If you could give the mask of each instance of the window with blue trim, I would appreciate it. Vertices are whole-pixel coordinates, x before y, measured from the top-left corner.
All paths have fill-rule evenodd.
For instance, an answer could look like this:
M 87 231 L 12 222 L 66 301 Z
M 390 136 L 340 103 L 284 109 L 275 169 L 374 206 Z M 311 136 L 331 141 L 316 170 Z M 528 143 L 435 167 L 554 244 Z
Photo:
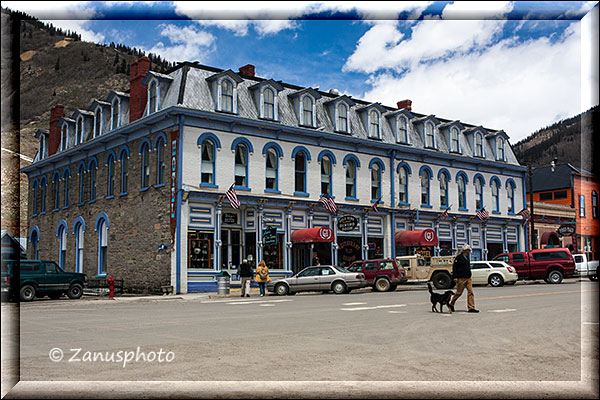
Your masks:
M 98 227 L 97 229 L 99 237 L 99 242 L 98 265 L 98 275 L 106 275 L 107 271 L 107 252 L 108 230 L 108 226 L 106 220 L 102 218 L 98 223 Z
M 235 178 L 234 176 L 235 185 L 241 187 L 246 188 L 248 185 L 248 148 L 243 144 L 241 143 L 235 146 Z
M 201 184 L 210 184 L 214 185 L 215 183 L 214 175 L 215 171 L 215 146 L 211 140 L 205 139 L 201 145 Z
M 151 81 L 151 82 L 148 89 L 149 93 L 149 106 L 148 113 L 150 114 L 154 113 L 159 110 L 158 109 L 158 87 L 156 81 Z
M 69 187 L 70 175 L 70 171 L 66 170 L 64 171 L 63 177 L 65 190 L 64 197 L 64 208 L 68 208 L 69 206 Z
M 164 138 L 160 137 L 157 142 L 156 146 L 157 154 L 157 175 L 156 180 L 158 186 L 165 183 L 164 177 L 165 173 L 165 155 L 164 148 L 166 144 Z
M 58 210 L 60 206 L 60 172 L 54 174 L 53 181 L 55 190 L 54 203 L 54 211 Z
M 448 175 L 445 173 L 441 173 L 439 177 L 440 193 L 440 206 L 443 207 L 449 207 L 448 196 Z
M 275 120 L 275 96 L 273 90 L 269 88 L 265 88 L 263 92 L 263 113 L 262 118 L 271 120 Z
M 39 240 L 38 231 L 35 229 L 31 231 L 30 238 L 30 243 L 31 241 L 33 252 L 32 250 L 33 255 L 33 259 L 39 260 Z
M 68 147 L 68 127 L 67 123 L 63 123 L 61 130 L 61 151 L 65 151 Z
M 482 209 L 484 205 L 483 200 L 483 185 L 481 180 L 479 177 L 474 180 L 475 192 L 476 210 L 479 210 L 478 211 Z
M 33 205 L 33 216 L 37 215 L 38 211 L 38 181 L 36 180 L 35 179 L 32 185 L 33 199 L 32 203 Z
M 456 127 L 452 127 L 450 131 L 451 143 L 451 151 L 454 152 L 460 152 L 459 141 L 459 132 L 457 128 Z
M 336 130 L 342 132 L 349 132 L 348 125 L 348 106 L 344 103 L 340 101 L 337 106 L 337 115 Z
M 90 174 L 90 202 L 95 201 L 96 199 L 96 172 L 97 166 L 94 160 L 93 162 L 90 162 L 89 170 Z
M 278 190 L 278 157 L 276 152 L 274 148 L 269 148 L 266 152 L 266 171 L 265 188 L 268 190 Z
M 408 173 L 407 168 L 403 166 L 399 169 L 398 173 L 399 177 L 399 196 L 398 198 L 400 203 L 404 204 L 408 204 Z
M 301 102 L 302 118 L 301 125 L 313 127 L 314 126 L 313 119 L 314 112 L 313 108 L 314 102 L 311 96 L 306 95 L 302 98 Z
M 463 175 L 459 175 L 457 178 L 458 194 L 458 201 L 459 209 L 465 210 L 467 202 L 466 201 L 466 184 L 465 179 Z
M 121 194 L 125 194 L 127 193 L 128 181 L 128 157 L 126 152 L 122 150 L 120 158 L 121 168 Z
M 380 116 L 377 110 L 371 110 L 369 113 L 369 137 L 374 138 L 380 138 Z
M 63 225 L 59 227 L 58 235 L 59 241 L 59 258 L 58 256 L 59 263 L 59 267 L 63 270 L 65 269 L 66 251 L 67 233 L 67 229 L 65 225 Z
M 303 194 L 306 193 L 306 157 L 303 151 L 298 151 L 295 155 L 294 163 L 295 169 L 294 173 L 295 175 L 295 184 L 294 182 L 295 193 L 299 193 Z
M 41 190 L 41 212 L 43 215 L 46 211 L 46 193 L 47 181 L 45 177 L 43 177 L 40 182 Z
M 594 190 L 592 193 L 592 214 L 593 218 L 597 219 L 599 215 L 598 208 L 598 193 Z
M 494 211 L 498 213 L 500 212 L 499 196 L 499 192 L 500 184 L 499 182 L 495 180 L 491 182 L 491 188 L 492 200 L 495 208 Z
M 82 223 L 78 222 L 77 221 L 74 231 L 75 236 L 76 240 L 76 272 L 83 272 L 84 252 L 84 228 Z
M 143 189 L 149 187 L 150 177 L 149 154 L 149 143 L 143 143 L 140 151 L 141 157 L 141 188 Z
M 435 147 L 434 128 L 433 123 L 429 122 L 424 123 L 425 136 L 425 147 L 429 148 L 433 148 Z
M 77 139 L 77 144 L 83 143 L 85 138 L 84 133 L 84 119 L 82 116 L 78 118 L 77 124 L 77 133 L 76 131 Z
M 381 196 L 381 171 L 380 167 L 378 163 L 373 163 L 371 169 L 371 200 L 377 201 Z
M 480 134 L 479 132 L 475 134 L 475 156 L 479 157 L 483 157 L 483 139 L 481 133 Z
M 102 116 L 101 107 L 97 107 L 94 116 L 94 137 L 99 136 L 102 134 Z
M 111 197 L 114 196 L 114 164 L 115 162 L 114 157 L 111 153 L 107 159 L 106 165 L 107 169 L 107 197 Z
M 116 97 L 112 104 L 112 129 L 115 129 L 119 127 L 120 117 L 119 109 L 120 103 L 119 99 L 117 98 Z
M 507 191 L 508 209 L 508 213 L 510 214 L 514 214 L 514 194 L 515 188 L 511 181 L 507 185 Z
M 331 159 L 327 156 L 323 156 L 321 160 L 321 194 L 327 194 L 332 195 L 332 166 Z
M 346 164 L 346 198 L 352 199 L 356 199 L 356 165 L 353 159 L 349 159 Z
M 221 111 L 229 112 L 232 113 L 233 111 L 233 86 L 232 82 L 227 79 L 224 79 L 221 84 Z
M 402 115 L 398 117 L 397 122 L 397 142 L 404 143 L 402 144 L 407 144 L 408 142 L 408 121 L 406 117 Z
M 84 203 L 84 195 L 85 175 L 85 171 L 86 171 L 85 167 L 82 163 L 79 167 L 78 171 L 79 179 L 79 203 L 80 205 Z
M 423 169 L 421 173 L 421 206 L 429 206 L 430 204 L 430 174 L 428 170 L 427 169 Z

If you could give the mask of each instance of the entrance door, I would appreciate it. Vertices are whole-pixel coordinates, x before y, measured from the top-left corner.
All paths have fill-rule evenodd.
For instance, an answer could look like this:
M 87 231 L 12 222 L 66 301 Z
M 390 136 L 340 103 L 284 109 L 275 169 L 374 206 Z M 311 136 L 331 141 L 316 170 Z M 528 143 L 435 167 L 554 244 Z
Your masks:
M 292 262 L 291 266 L 292 268 L 292 272 L 295 274 L 307 266 L 306 260 L 306 256 L 308 249 L 306 248 L 311 245 L 303 244 L 294 244 L 292 250 Z
M 221 261 L 223 269 L 238 268 L 241 263 L 241 253 L 242 255 L 241 246 L 241 231 L 237 230 L 221 230 L 221 237 L 222 244 L 221 251 Z

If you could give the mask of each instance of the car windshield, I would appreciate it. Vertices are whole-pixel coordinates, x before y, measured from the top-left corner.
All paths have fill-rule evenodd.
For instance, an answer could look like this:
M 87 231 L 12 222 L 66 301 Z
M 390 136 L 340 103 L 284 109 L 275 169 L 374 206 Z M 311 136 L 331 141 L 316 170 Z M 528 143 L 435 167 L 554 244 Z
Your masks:
M 333 268 L 339 272 L 343 273 L 347 273 L 350 272 L 347 268 L 339 266 L 332 266 Z

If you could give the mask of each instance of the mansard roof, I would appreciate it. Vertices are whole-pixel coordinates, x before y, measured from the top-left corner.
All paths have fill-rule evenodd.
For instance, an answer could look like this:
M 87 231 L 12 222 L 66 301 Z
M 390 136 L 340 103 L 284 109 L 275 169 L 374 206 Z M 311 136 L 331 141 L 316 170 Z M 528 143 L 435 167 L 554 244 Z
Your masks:
M 278 82 L 272 79 L 267 79 L 269 80 L 264 80 L 257 83 L 248 87 L 248 89 L 253 90 L 255 90 L 260 88 L 266 85 L 269 85 L 276 89 L 278 92 L 283 90 L 284 89 L 280 82 Z
M 143 85 L 148 85 L 148 84 L 152 78 L 155 78 L 159 80 L 164 81 L 170 82 L 174 79 L 172 76 L 159 73 L 153 71 L 149 71 L 145 77 L 142 82 Z
M 311 95 L 314 98 L 318 100 L 322 97 L 320 93 L 318 93 L 318 91 L 314 89 L 309 87 L 310 88 L 305 88 L 294 92 L 289 95 L 291 97 L 298 97 L 303 95 L 307 93 Z
M 357 104 L 356 103 L 350 96 L 344 94 L 333 99 L 328 101 L 323 102 L 327 105 L 340 102 L 344 102 L 349 106 L 351 107 Z
M 381 103 L 377 102 L 376 102 L 356 109 L 357 112 L 367 112 L 374 108 L 383 113 L 389 110 L 386 109 L 386 108 L 381 105 Z
M 207 81 L 211 82 L 215 80 L 221 79 L 221 78 L 226 76 L 229 77 L 237 82 L 238 84 L 244 81 L 239 75 L 230 69 L 216 74 L 214 74 L 206 78 Z

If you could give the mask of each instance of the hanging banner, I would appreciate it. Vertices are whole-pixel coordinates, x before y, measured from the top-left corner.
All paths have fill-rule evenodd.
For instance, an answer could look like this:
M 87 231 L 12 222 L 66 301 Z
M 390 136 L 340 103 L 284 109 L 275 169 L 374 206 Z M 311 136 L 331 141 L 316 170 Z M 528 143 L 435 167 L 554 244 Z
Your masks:
M 176 227 L 177 225 L 176 213 L 177 209 L 176 203 L 177 201 L 177 174 L 178 156 L 177 152 L 178 146 L 178 141 L 179 131 L 171 131 L 171 151 L 170 155 L 171 163 L 171 186 L 170 215 L 170 225 L 171 231 L 172 243 L 174 243 Z

